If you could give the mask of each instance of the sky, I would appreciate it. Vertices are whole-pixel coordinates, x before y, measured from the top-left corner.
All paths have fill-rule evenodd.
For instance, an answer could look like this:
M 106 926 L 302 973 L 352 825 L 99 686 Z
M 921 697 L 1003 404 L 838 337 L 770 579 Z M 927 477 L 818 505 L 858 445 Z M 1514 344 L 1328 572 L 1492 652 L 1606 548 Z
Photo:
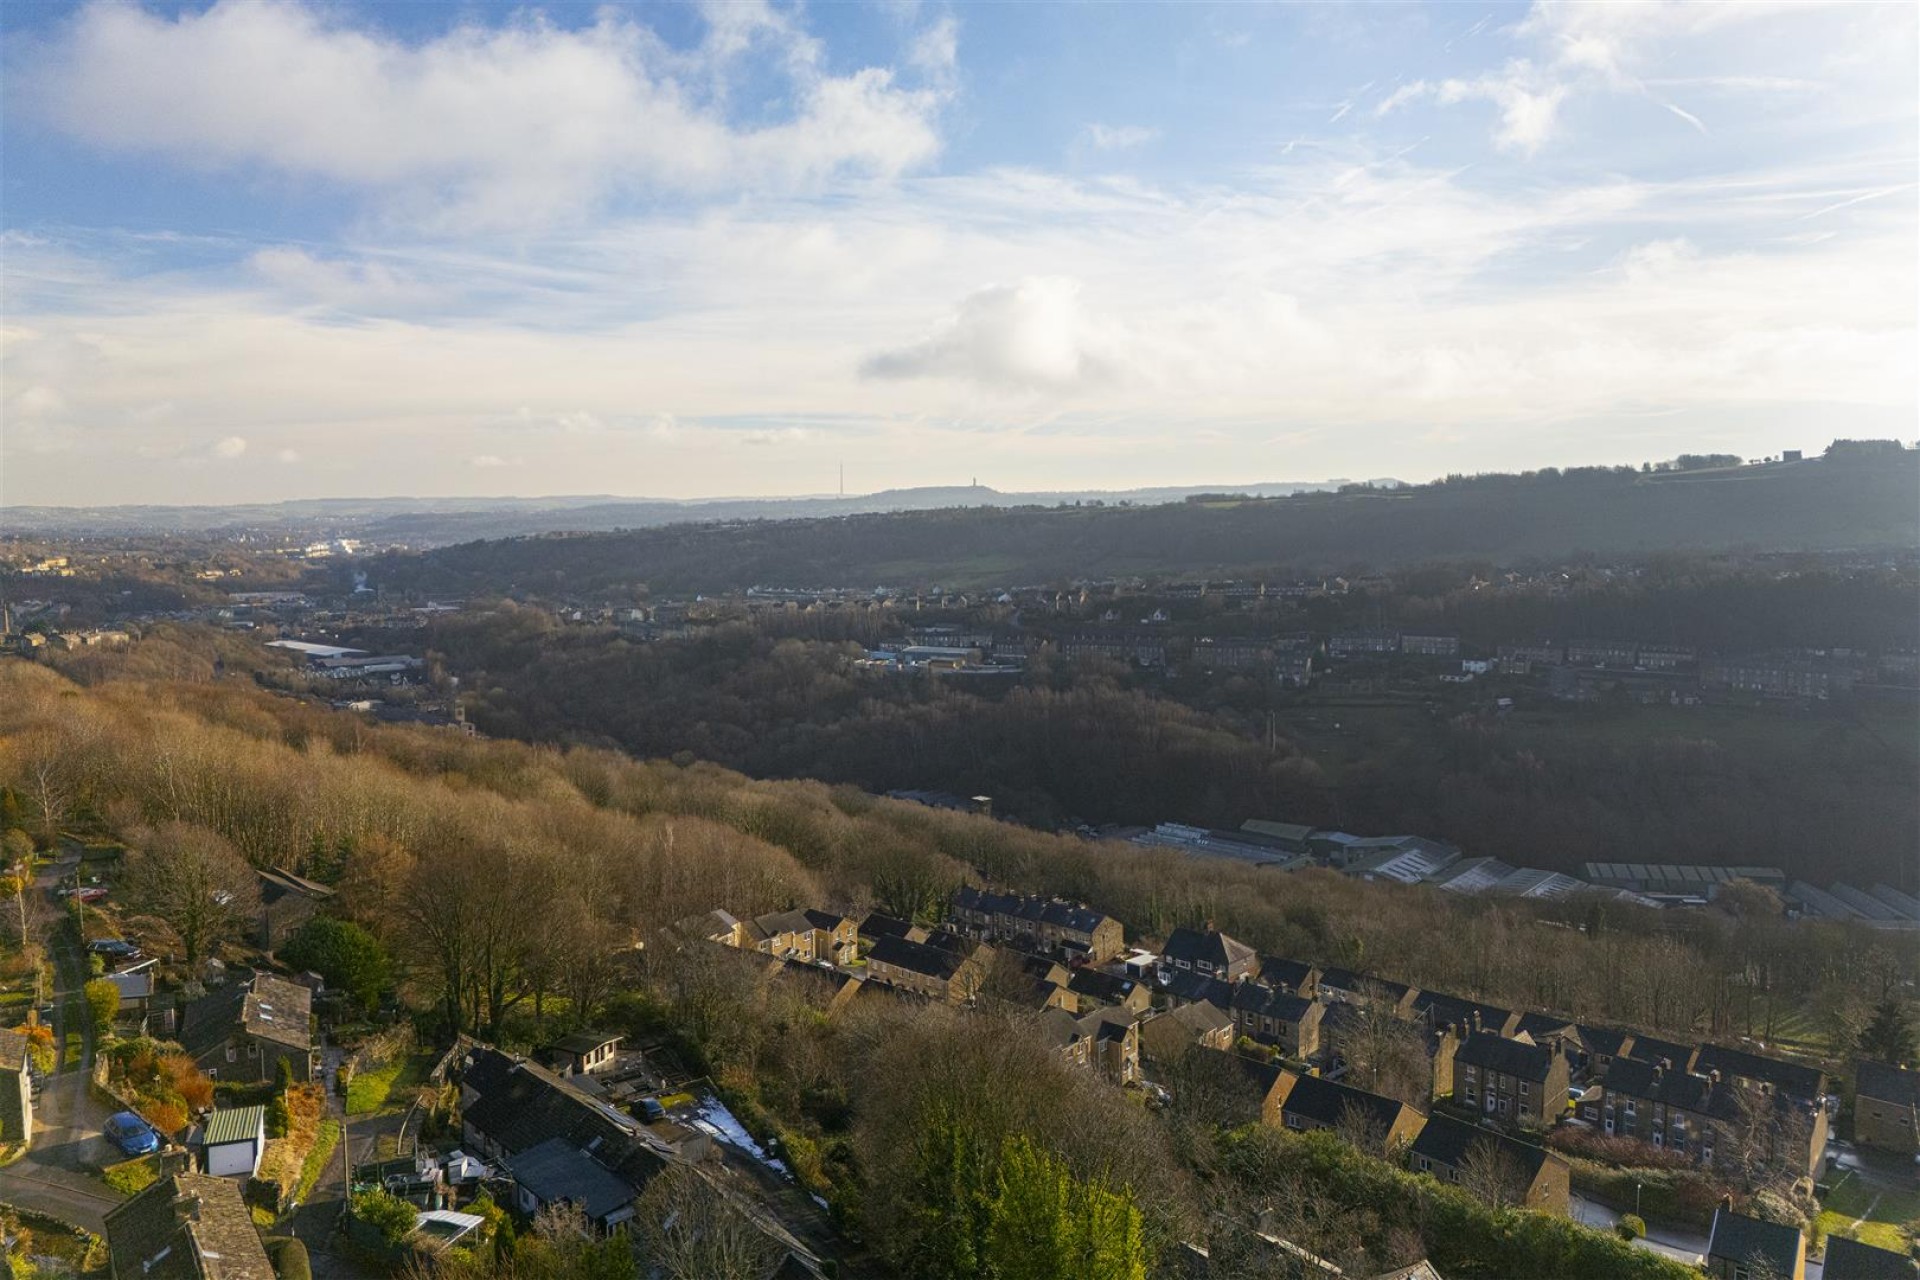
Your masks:
M 1920 178 L 1920 6 L 1903 3 L 1176 4 L 856 2 L 497 6 L 460 0 L 246 0 L 180 5 L 24 2 L 0 7 L 0 503 L 223 503 L 323 496 L 608 494 L 673 497 L 834 492 L 973 482 L 1015 491 L 1439 474 L 1821 448 L 1834 436 L 1915 436 Z

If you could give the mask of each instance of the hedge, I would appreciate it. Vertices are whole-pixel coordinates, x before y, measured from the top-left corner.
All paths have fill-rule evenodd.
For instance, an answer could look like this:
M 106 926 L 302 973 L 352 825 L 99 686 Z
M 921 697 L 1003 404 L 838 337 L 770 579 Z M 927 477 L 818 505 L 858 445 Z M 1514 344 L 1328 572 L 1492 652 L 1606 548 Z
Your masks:
M 1494 1208 L 1465 1191 L 1364 1155 L 1343 1143 L 1330 1130 L 1301 1134 L 1266 1128 L 1256 1140 L 1281 1142 L 1290 1157 L 1289 1164 L 1321 1191 L 1344 1204 L 1372 1208 L 1384 1218 L 1417 1226 L 1428 1258 L 1448 1280 L 1506 1280 L 1520 1276 L 1556 1277 L 1560 1280 L 1699 1280 L 1697 1271 L 1657 1253 L 1635 1247 L 1613 1235 L 1558 1217 L 1530 1210 Z M 1228 1137 L 1229 1161 L 1235 1143 L 1253 1140 L 1245 1130 Z

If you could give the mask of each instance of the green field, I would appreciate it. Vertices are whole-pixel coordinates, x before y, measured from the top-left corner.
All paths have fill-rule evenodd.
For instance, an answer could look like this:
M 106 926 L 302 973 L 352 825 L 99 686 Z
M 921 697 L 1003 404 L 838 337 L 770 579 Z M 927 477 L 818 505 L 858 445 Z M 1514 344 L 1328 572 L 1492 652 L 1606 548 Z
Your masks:
M 1865 1184 L 1857 1174 L 1850 1171 L 1832 1186 L 1819 1217 L 1819 1229 L 1826 1234 L 1852 1237 L 1871 1245 L 1904 1253 L 1909 1246 L 1903 1225 L 1920 1217 L 1920 1189 L 1884 1190 Z
M 346 1111 L 349 1116 L 372 1115 L 392 1105 L 404 1105 L 411 1097 L 412 1091 L 423 1082 L 434 1061 L 433 1055 L 414 1054 L 377 1069 L 356 1073 L 349 1083 L 346 1098 Z

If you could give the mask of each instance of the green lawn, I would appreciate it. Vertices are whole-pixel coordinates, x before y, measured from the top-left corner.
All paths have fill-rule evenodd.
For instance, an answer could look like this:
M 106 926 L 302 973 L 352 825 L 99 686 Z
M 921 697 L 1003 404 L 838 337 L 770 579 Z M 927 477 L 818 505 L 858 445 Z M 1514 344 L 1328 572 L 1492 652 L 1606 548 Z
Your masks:
M 1863 1183 L 1857 1175 L 1849 1172 L 1834 1184 L 1825 1201 L 1819 1220 L 1820 1229 L 1826 1233 L 1850 1236 L 1869 1244 L 1902 1252 L 1906 1252 L 1907 1244 L 1901 1225 L 1920 1217 L 1920 1189 L 1878 1190 Z M 1864 1218 L 1857 1230 L 1852 1223 Z
M 109 1187 L 123 1195 L 130 1197 L 149 1186 L 158 1179 L 159 1171 L 159 1155 L 149 1155 L 135 1158 L 105 1167 L 102 1172 L 103 1179 Z
M 410 1099 L 413 1090 L 421 1084 L 434 1062 L 433 1055 L 415 1054 L 378 1069 L 356 1073 L 349 1083 L 346 1098 L 346 1111 L 349 1116 L 371 1115 L 387 1108 L 391 1099 L 397 1106 Z
M 339 1141 L 341 1130 L 339 1122 L 331 1118 L 325 1118 L 320 1122 L 314 1144 L 303 1163 L 294 1198 L 296 1203 L 304 1204 L 323 1173 L 327 1163 Z

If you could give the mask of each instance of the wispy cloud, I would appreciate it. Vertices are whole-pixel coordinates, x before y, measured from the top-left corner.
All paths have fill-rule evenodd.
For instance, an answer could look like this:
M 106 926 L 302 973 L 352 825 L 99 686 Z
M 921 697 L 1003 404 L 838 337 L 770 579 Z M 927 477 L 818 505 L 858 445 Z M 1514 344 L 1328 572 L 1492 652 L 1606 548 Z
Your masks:
M 1121 151 L 1139 147 L 1156 140 L 1162 135 L 1160 129 L 1137 125 L 1122 125 L 1116 126 L 1090 122 L 1083 131 L 1083 135 L 1088 144 L 1097 150 L 1106 151 Z

